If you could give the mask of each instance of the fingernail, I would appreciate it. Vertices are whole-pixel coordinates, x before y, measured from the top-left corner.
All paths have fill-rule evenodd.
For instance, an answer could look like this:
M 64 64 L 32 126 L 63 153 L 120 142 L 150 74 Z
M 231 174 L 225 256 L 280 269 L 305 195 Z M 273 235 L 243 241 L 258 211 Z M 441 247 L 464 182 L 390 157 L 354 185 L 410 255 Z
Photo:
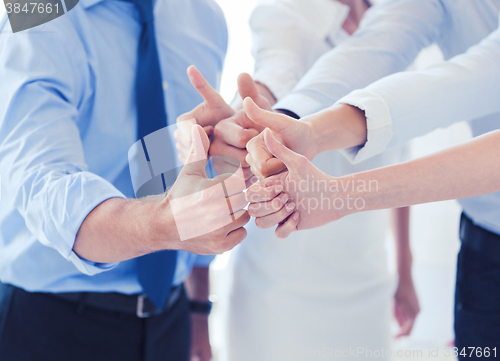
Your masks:
M 290 204 L 286 205 L 286 208 L 287 212 L 290 212 L 295 209 L 295 204 L 293 203 L 288 203 Z
M 286 204 L 287 201 L 289 197 L 289 195 L 285 193 L 285 195 L 284 193 L 281 197 L 282 204 Z
M 298 221 L 299 217 L 299 213 L 297 212 L 292 216 L 294 217 L 292 217 L 294 221 Z
M 283 190 L 283 186 L 279 185 L 275 187 L 275 193 L 278 194 L 282 192 Z

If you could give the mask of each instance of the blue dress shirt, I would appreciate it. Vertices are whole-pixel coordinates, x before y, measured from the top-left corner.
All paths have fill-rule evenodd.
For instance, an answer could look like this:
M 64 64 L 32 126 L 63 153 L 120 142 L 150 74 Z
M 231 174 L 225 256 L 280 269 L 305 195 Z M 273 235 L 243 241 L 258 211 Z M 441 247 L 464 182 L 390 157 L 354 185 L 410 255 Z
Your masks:
M 48 23 L 20 33 L 12 34 L 6 16 L 1 23 L 0 57 L 0 170 L 2 193 L 0 204 L 0 281 L 15 285 L 29 291 L 54 292 L 84 291 L 135 294 L 143 292 L 137 278 L 134 260 L 113 264 L 97 264 L 80 258 L 72 250 L 76 235 L 85 217 L 100 203 L 112 197 L 133 197 L 127 155 L 129 148 L 136 140 L 137 116 L 134 92 L 138 43 L 141 30 L 138 11 L 132 3 L 114 0 L 80 0 L 79 5 L 69 13 Z M 222 12 L 214 0 L 158 0 L 155 5 L 155 25 L 169 120 L 174 120 L 181 114 L 190 110 L 202 101 L 188 80 L 185 68 L 194 63 L 214 87 L 218 87 L 227 45 L 227 29 Z M 207 266 L 213 257 L 196 256 L 187 252 L 179 252 L 174 284 L 181 284 L 189 274 L 193 265 Z

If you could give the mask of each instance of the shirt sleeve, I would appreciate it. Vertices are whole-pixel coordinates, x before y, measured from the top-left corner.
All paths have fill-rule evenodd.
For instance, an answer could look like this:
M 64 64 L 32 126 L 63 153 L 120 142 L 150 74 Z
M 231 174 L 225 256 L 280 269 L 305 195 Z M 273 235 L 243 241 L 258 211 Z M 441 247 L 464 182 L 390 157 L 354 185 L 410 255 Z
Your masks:
M 437 128 L 446 127 L 456 122 L 475 119 L 500 112 L 499 96 L 500 92 L 500 29 L 493 33 L 479 44 L 471 48 L 464 54 L 455 57 L 450 60 L 421 71 L 406 72 L 392 75 L 376 82 L 362 90 L 355 91 L 339 101 L 365 110 L 368 124 L 368 140 L 364 147 L 347 150 L 351 161 L 358 162 L 381 152 L 387 147 L 402 144 L 415 137 L 423 135 Z
M 195 267 L 209 267 L 211 263 L 215 258 L 217 256 L 209 255 L 196 255 L 196 258 L 194 264 Z
M 250 23 L 253 39 L 253 53 L 255 60 L 255 68 L 254 79 L 266 86 L 278 100 L 288 94 L 306 72 L 322 54 L 332 48 L 326 41 L 329 34 L 336 29 L 340 29 L 346 16 L 349 11 L 349 7 L 336 1 L 328 0 L 275 0 L 270 2 L 260 4 L 253 12 L 250 19 Z
M 363 88 L 381 78 L 396 72 L 405 70 L 413 61 L 421 50 L 438 40 L 441 30 L 450 24 L 441 0 L 389 0 L 368 10 L 365 15 L 357 32 L 347 40 L 343 42 L 322 56 L 299 82 L 289 95 L 280 100 L 275 107 L 289 110 L 301 117 L 317 112 L 332 105 L 341 98 L 354 90 Z
M 87 169 L 80 133 L 85 129 L 86 120 L 80 118 L 80 113 L 85 106 L 83 94 L 88 84 L 83 80 L 88 71 L 85 51 L 75 44 L 77 36 L 66 17 L 62 17 L 34 30 L 28 30 L 20 34 L 11 34 L 4 29 L 0 41 L 0 77 L 2 84 L 0 91 L 0 173 L 4 189 L 12 195 L 13 206 L 24 219 L 28 230 L 44 245 L 56 249 L 63 257 L 72 262 L 84 274 L 92 275 L 112 268 L 113 264 L 98 264 L 81 259 L 72 250 L 76 235 L 86 216 L 101 202 L 114 197 L 125 197 L 112 184 Z

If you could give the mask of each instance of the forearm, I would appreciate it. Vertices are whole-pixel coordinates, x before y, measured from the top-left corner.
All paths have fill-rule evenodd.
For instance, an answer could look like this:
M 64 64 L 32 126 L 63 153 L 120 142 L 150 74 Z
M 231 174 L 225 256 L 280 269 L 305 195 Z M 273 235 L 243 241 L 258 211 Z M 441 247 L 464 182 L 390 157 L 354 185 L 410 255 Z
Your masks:
M 396 247 L 396 255 L 397 269 L 400 280 L 406 280 L 411 279 L 411 275 L 412 257 L 410 245 L 410 207 L 404 207 L 400 208 L 392 209 L 392 216 L 393 230 Z
M 90 261 L 101 263 L 109 263 L 118 262 L 134 258 L 153 252 L 169 248 L 169 244 L 173 249 L 173 243 L 179 239 L 168 204 L 164 202 L 143 202 L 139 200 L 113 198 L 99 204 L 86 218 L 78 231 L 73 249 L 79 256 Z
M 362 211 L 402 207 L 423 203 L 471 197 L 500 191 L 500 164 L 498 160 L 500 156 L 500 131 L 496 131 L 475 139 L 467 143 L 424 158 L 392 166 L 356 174 L 351 177 L 341 178 L 340 181 L 352 180 L 356 184 L 366 184 L 366 192 L 352 192 L 351 197 L 364 199 L 365 205 Z M 354 213 L 361 210 L 348 210 L 347 213 Z
M 190 276 L 185 283 L 186 289 L 189 299 L 196 301 L 205 302 L 209 299 L 210 292 L 209 273 L 209 267 L 194 267 Z

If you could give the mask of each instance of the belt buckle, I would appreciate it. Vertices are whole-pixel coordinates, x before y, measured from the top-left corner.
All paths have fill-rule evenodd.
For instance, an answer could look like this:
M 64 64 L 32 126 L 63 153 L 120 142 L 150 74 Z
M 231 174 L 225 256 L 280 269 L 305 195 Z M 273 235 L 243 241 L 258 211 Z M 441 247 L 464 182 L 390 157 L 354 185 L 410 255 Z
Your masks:
M 136 316 L 139 318 L 147 318 L 151 316 L 151 313 L 149 312 L 145 312 L 144 309 L 145 304 L 145 300 L 147 297 L 147 295 L 145 294 L 140 294 L 137 299 Z

